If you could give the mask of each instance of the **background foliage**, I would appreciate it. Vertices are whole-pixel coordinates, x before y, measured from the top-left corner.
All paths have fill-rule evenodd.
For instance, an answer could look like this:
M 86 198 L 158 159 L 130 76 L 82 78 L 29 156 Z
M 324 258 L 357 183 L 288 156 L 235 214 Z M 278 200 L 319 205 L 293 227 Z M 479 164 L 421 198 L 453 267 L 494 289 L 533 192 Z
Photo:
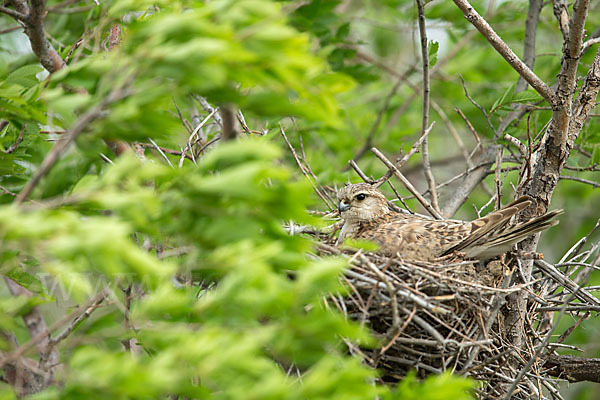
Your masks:
M 35 294 L 29 298 L 11 296 L 5 288 L 0 289 L 0 344 L 6 355 L 30 339 L 21 317 L 37 305 L 52 325 L 107 287 L 108 298 L 58 345 L 63 366 L 57 371 L 58 384 L 42 392 L 36 398 L 155 398 L 163 396 L 237 398 L 354 398 L 451 399 L 468 398 L 469 382 L 450 376 L 430 377 L 422 386 L 409 377 L 395 389 L 376 383 L 376 374 L 346 352 L 342 338 L 365 346 L 375 342 L 366 331 L 326 307 L 321 296 L 345 293 L 338 276 L 345 263 L 338 259 L 316 260 L 307 239 L 285 233 L 282 221 L 323 224 L 305 209 L 325 208 L 284 150 L 279 127 L 283 127 L 297 149 L 302 144 L 306 159 L 322 184 L 361 180 L 345 167 L 367 141 L 393 156 L 417 139 L 421 130 L 420 58 L 414 1 L 320 1 L 216 0 L 210 1 L 102 1 L 99 7 L 77 2 L 75 12 L 63 13 L 59 1 L 48 1 L 45 28 L 62 57 L 69 55 L 68 67 L 46 77 L 19 30 L 0 36 L 5 51 L 0 56 L 0 119 L 7 121 L 0 134 L 0 244 L 0 271 Z M 528 130 L 538 133 L 551 114 L 533 91 L 513 94 L 518 75 L 477 35 L 452 2 L 434 1 L 426 6 L 432 66 L 432 119 L 438 122 L 429 137 L 435 175 L 440 183 L 461 172 L 465 162 L 447 127 L 453 125 L 469 150 L 477 141 L 455 109 L 461 109 L 484 143 L 495 139 L 492 127 L 517 103 L 538 101 L 538 107 L 506 131 L 526 143 Z M 552 206 L 568 210 L 559 230 L 547 234 L 540 250 L 550 259 L 558 257 L 596 224 L 599 195 L 593 186 L 565 179 L 560 183 Z M 238 142 L 207 144 L 221 132 L 213 116 L 199 133 L 197 161 L 158 153 L 156 147 L 181 151 L 191 135 L 183 122 L 208 117 L 199 98 L 213 105 L 234 105 L 243 111 L 249 129 Z M 77 141 L 37 186 L 29 202 L 18 208 L 11 204 L 56 142 L 100 104 L 101 109 Z M 527 2 L 473 2 L 514 50 L 522 47 Z M 539 26 L 536 73 L 551 82 L 559 69 L 562 39 L 549 6 L 543 9 Z M 587 168 L 600 162 L 600 124 L 592 117 L 568 165 Z M 101 138 L 157 143 L 148 147 L 145 163 L 130 155 L 114 158 Z M 585 348 L 587 356 L 598 356 L 597 323 L 593 319 L 571 341 Z M 379 178 L 385 167 L 366 153 L 359 163 L 367 174 Z M 417 158 L 403 171 L 421 189 L 426 189 Z M 120 23 L 124 34 L 118 46 L 108 52 L 106 40 L 114 23 Z M 509 199 L 519 171 L 508 172 L 503 193 Z M 590 33 L 600 18 L 600 7 L 593 3 L 588 22 Z M 478 188 L 469 202 L 481 207 L 490 196 Z M 457 217 L 474 218 L 473 209 L 464 206 Z M 16 395 L 7 384 L 0 387 L 6 399 Z M 583 171 L 576 176 L 593 180 L 597 172 Z M 441 202 L 453 191 L 451 185 L 441 190 Z M 16 24 L 6 15 L 0 21 L 7 28 Z M 55 336 L 70 322 L 57 327 Z

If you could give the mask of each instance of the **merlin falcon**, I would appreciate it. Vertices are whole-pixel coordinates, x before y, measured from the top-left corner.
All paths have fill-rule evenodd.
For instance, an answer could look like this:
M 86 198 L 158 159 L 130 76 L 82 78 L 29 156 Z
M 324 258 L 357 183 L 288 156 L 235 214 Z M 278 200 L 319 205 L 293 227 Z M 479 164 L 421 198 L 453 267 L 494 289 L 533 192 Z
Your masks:
M 346 185 L 337 192 L 338 209 L 344 223 L 339 236 L 338 243 L 342 243 L 347 238 L 367 240 L 376 243 L 379 247 L 378 252 L 388 256 L 399 256 L 405 259 L 421 261 L 434 261 L 442 257 L 454 254 L 471 259 L 488 260 L 511 250 L 513 245 L 530 236 L 557 224 L 555 217 L 561 214 L 563 210 L 555 210 L 529 220 L 513 224 L 509 223 L 512 217 L 533 203 L 531 197 L 523 196 L 499 210 L 472 221 L 448 220 L 437 220 L 411 214 L 405 214 L 391 209 L 385 196 L 375 187 L 366 183 Z

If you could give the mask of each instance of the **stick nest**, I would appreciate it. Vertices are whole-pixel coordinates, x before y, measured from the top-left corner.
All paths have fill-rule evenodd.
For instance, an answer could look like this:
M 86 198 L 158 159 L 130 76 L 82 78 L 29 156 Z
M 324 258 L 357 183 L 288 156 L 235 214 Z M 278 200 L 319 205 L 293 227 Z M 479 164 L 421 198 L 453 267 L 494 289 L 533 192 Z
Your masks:
M 548 277 L 538 279 L 528 286 L 511 283 L 516 272 L 507 265 L 520 265 L 516 259 L 496 260 L 486 262 L 449 260 L 442 263 L 411 262 L 355 250 L 341 250 L 330 244 L 323 243 L 318 247 L 322 255 L 345 254 L 350 260 L 350 267 L 343 277 L 351 292 L 345 297 L 329 297 L 330 301 L 349 318 L 369 327 L 380 340 L 376 348 L 367 349 L 348 344 L 351 351 L 363 357 L 366 362 L 382 371 L 381 379 L 386 382 L 397 382 L 413 369 L 421 376 L 447 371 L 474 378 L 482 383 L 476 388 L 479 399 L 503 399 L 521 370 L 525 370 L 513 390 L 513 399 L 545 398 L 549 394 L 554 398 L 561 398 L 556 388 L 557 380 L 550 377 L 540 353 L 536 354 L 536 348 L 543 347 L 548 355 L 555 349 L 547 344 L 539 345 L 549 332 L 552 315 L 538 310 L 538 306 L 552 303 L 541 298 L 540 294 Z M 525 292 L 528 299 L 525 314 L 526 326 L 521 326 L 528 338 L 521 348 L 515 348 L 510 338 L 516 328 L 510 324 L 510 312 L 507 308 L 507 297 Z M 532 366 L 524 367 L 533 356 L 537 360 Z M 555 302 L 565 302 L 559 297 Z

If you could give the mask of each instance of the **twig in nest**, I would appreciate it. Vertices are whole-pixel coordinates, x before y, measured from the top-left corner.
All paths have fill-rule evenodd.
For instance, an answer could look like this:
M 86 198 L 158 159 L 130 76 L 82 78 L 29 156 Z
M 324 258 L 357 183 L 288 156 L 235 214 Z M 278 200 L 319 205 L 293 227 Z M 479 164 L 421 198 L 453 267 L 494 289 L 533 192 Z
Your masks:
M 390 295 L 392 302 L 392 319 L 393 323 L 388 332 L 395 332 L 398 327 L 399 329 L 400 320 L 398 310 L 398 301 L 396 292 L 387 277 L 378 269 L 376 265 L 372 263 L 369 259 L 362 254 L 359 255 L 361 259 L 378 277 L 385 285 Z
M 585 304 L 600 306 L 600 300 L 588 292 L 561 272 L 554 266 L 542 260 L 535 260 L 534 263 L 539 268 L 549 277 L 561 285 L 565 289 L 574 295 Z
M 519 372 L 513 381 L 506 394 L 503 400 L 509 400 L 511 397 L 516 387 L 520 381 L 529 370 L 532 366 L 534 362 L 538 361 L 539 358 L 542 352 L 548 348 L 548 344 L 552 335 L 557 328 L 559 324 L 560 319 L 564 316 L 568 302 L 576 296 L 577 292 L 575 292 L 566 298 L 562 308 L 559 313 L 554 324 L 549 331 L 544 339 L 537 347 L 534 353 L 529 360 L 523 367 Z

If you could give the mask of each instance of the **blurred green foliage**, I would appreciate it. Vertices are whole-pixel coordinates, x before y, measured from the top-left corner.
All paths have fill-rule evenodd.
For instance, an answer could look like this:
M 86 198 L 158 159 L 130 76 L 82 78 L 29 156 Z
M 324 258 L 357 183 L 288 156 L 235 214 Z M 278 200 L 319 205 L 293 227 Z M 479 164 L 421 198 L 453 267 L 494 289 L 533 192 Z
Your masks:
M 345 42 L 350 32 L 350 22 L 337 23 L 334 3 L 301 7 L 288 16 L 284 4 L 268 0 L 221 1 L 106 2 L 83 13 L 49 14 L 46 27 L 59 42 L 72 43 L 82 35 L 87 42 L 74 52 L 68 67 L 42 80 L 38 63 L 17 57 L 5 59 L 5 72 L 0 79 L 0 118 L 8 122 L 0 134 L 2 151 L 0 182 L 4 194 L 0 199 L 0 271 L 32 292 L 31 298 L 10 296 L 6 290 L 0 291 L 0 329 L 24 344 L 29 334 L 20 316 L 39 306 L 50 323 L 63 317 L 101 290 L 108 290 L 108 298 L 58 346 L 63 366 L 57 374 L 57 384 L 31 397 L 38 399 L 140 399 L 145 398 L 318 399 L 408 398 L 444 390 L 453 398 L 470 398 L 471 381 L 445 376 L 428 380 L 423 387 L 412 378 L 396 390 L 374 383 L 378 374 L 349 353 L 342 339 L 368 347 L 376 342 L 364 329 L 346 319 L 323 300 L 327 294 L 342 295 L 347 291 L 339 279 L 346 262 L 340 259 L 314 259 L 310 240 L 286 233 L 283 221 L 317 225 L 322 222 L 305 211 L 314 203 L 312 188 L 288 165 L 277 135 L 220 143 L 193 162 L 186 160 L 181 168 L 171 167 L 152 155 L 145 162 L 128 153 L 107 163 L 109 152 L 100 139 L 155 141 L 163 146 L 176 149 L 185 145 L 186 133 L 178 112 L 199 106 L 193 96 L 202 96 L 215 105 L 233 104 L 243 110 L 249 123 L 277 126 L 283 118 L 293 117 L 300 125 L 331 132 L 342 130 L 345 122 L 339 97 L 356 87 L 356 77 L 370 78 L 368 69 L 348 68 L 333 47 Z M 17 208 L 10 193 L 20 192 L 52 146 L 89 114 L 84 133 L 37 186 L 30 201 Z M 109 52 L 103 41 L 114 22 L 122 23 L 122 42 Z M 0 386 L 1 398 L 12 398 L 15 394 L 9 386 Z M 2 336 L 1 348 L 10 352 L 12 344 Z M 65 57 L 70 48 L 56 48 Z M 219 133 L 210 130 L 207 140 Z

